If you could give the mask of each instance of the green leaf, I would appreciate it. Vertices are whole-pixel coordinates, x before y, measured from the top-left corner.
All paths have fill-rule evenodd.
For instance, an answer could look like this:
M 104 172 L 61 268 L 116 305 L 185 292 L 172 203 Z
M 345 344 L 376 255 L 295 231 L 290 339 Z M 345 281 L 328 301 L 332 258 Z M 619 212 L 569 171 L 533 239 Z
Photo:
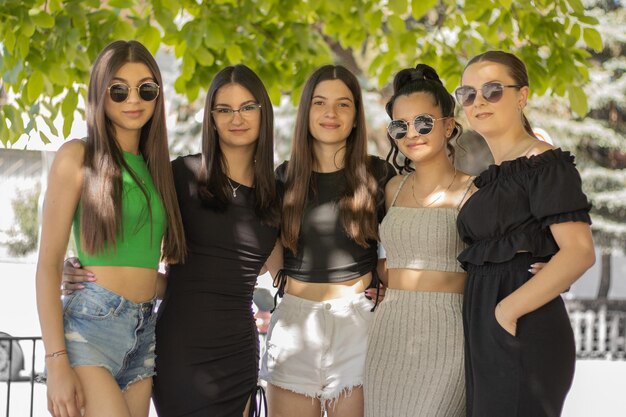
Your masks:
M 16 40 L 15 35 L 12 30 L 8 29 L 9 30 L 5 30 L 3 43 L 5 48 L 10 52 L 8 53 L 12 53 L 14 52 L 15 44 Z
M 145 45 L 144 46 L 154 54 L 156 53 L 161 42 L 161 34 L 158 29 L 152 26 L 147 25 L 137 31 L 136 38 Z
M 78 94 L 71 88 L 67 93 L 62 103 L 61 108 L 61 115 L 65 118 L 72 116 L 77 106 L 78 102 Z
M 123 39 L 131 39 L 135 37 L 136 30 L 135 27 L 128 22 L 123 20 L 117 20 L 115 24 L 113 31 L 109 39 L 112 40 L 116 38 Z
M 581 33 L 581 28 L 579 24 L 578 23 L 574 23 L 576 24 L 573 24 L 570 31 L 570 35 L 573 39 L 577 41 L 580 37 Z
M 39 129 L 38 133 L 40 137 L 40 140 L 45 144 L 50 144 L 51 142 L 51 141 L 45 133 L 40 130 Z
M 497 0 L 497 3 L 499 3 L 505 11 L 510 9 L 512 4 L 512 0 Z
M 567 0 L 570 6 L 574 11 L 575 13 L 580 14 L 584 14 L 584 6 L 581 0 Z
M 196 61 L 192 55 L 188 50 L 183 57 L 181 77 L 186 81 L 190 80 L 193 77 L 196 65 Z
M 44 83 L 44 79 L 43 74 L 39 71 L 34 71 L 31 75 L 27 82 L 27 98 L 30 103 L 32 103 L 39 98 L 43 90 Z
M 25 20 L 21 27 L 21 34 L 26 37 L 28 38 L 32 37 L 35 32 L 36 26 L 35 28 L 35 24 L 30 20 L 31 19 L 25 18 Z
M 58 138 L 59 134 L 57 127 L 54 124 L 54 119 L 51 117 L 44 117 L 43 119 L 45 123 L 48 127 L 52 135 L 57 136 Z
M 48 7 L 51 13 L 53 13 L 53 14 L 61 10 L 62 10 L 62 5 L 61 0 L 48 0 Z
M 583 117 L 587 114 L 588 108 L 587 98 L 585 93 L 580 86 L 572 85 L 567 88 L 570 105 L 571 109 L 581 117 Z
M 32 21 L 35 25 L 39 27 L 48 29 L 54 27 L 55 21 L 54 17 L 40 10 L 36 9 L 32 9 L 29 11 L 29 15 Z
M 388 7 L 391 11 L 397 15 L 401 16 L 405 14 L 407 11 L 407 1 L 405 0 L 388 0 Z
M 58 63 L 51 63 L 48 71 L 48 75 L 50 79 L 53 83 L 58 85 L 65 86 L 68 84 L 70 79 L 64 67 L 63 67 Z
M 588 25 L 592 25 L 594 26 L 599 24 L 599 23 L 598 19 L 592 16 L 581 14 L 576 15 L 576 16 L 579 21 Z
M 226 54 L 228 59 L 231 64 L 236 64 L 241 63 L 243 58 L 243 54 L 242 50 L 239 45 L 235 44 L 233 44 L 228 46 L 226 50 Z
M 422 18 L 425 14 L 437 4 L 437 0 L 412 0 L 411 5 L 411 9 L 412 9 L 411 13 L 412 17 L 418 20 Z
M 203 66 L 209 67 L 213 65 L 215 61 L 214 55 L 210 53 L 205 47 L 201 46 L 199 48 L 194 51 L 193 52 L 194 56 L 199 64 Z
M 65 138 L 69 138 L 74 121 L 74 114 L 72 114 L 67 117 L 63 119 L 63 137 Z
M 185 92 L 186 84 L 186 80 L 181 76 L 179 76 L 176 80 L 174 84 L 175 91 L 179 94 L 184 94 Z
M 404 20 L 396 15 L 391 15 L 387 17 L 387 22 L 391 31 L 397 33 L 401 33 L 406 32 L 406 25 Z
M 15 51 L 17 56 L 22 59 L 24 59 L 28 56 L 30 48 L 30 44 L 31 40 L 30 38 L 26 36 L 20 35 L 17 40 L 16 47 Z
M 592 28 L 586 27 L 583 31 L 583 38 L 586 44 L 591 48 L 600 53 L 603 49 L 603 44 L 601 36 L 598 31 Z
M 132 8 L 135 5 L 133 0 L 109 0 L 107 3 L 110 7 L 124 9 L 128 8 Z
M 176 0 L 161 0 L 162 5 L 167 9 L 174 15 L 178 14 L 179 11 L 181 6 L 180 7 L 180 2 Z

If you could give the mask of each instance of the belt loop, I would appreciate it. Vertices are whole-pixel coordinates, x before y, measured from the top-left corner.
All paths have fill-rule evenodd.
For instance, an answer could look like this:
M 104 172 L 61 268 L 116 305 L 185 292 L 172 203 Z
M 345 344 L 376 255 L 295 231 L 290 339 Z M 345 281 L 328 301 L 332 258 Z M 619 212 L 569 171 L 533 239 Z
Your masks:
M 125 297 L 119 296 L 119 301 L 120 301 L 116 309 L 114 310 L 113 315 L 116 317 L 118 317 L 123 308 L 126 301 Z

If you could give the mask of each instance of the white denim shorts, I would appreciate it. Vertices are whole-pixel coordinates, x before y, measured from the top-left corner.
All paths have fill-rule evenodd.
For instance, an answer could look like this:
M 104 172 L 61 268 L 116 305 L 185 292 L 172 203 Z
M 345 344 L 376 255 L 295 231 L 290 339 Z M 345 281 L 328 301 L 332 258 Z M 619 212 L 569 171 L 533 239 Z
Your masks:
M 374 314 L 371 310 L 374 305 L 373 301 L 367 299 L 364 294 L 319 302 L 304 299 L 286 293 L 272 315 L 266 341 L 266 349 L 262 359 L 260 378 L 275 386 L 314 398 L 331 402 L 344 393 L 349 393 L 352 388 L 363 384 L 368 331 Z

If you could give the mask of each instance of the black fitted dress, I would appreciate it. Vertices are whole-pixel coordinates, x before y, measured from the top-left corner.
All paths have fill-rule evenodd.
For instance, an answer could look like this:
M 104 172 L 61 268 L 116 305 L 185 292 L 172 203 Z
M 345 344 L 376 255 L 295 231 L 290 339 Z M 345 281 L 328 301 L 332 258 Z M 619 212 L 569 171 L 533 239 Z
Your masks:
M 540 308 L 519 318 L 515 337 L 498 325 L 494 313 L 496 304 L 526 282 L 533 275 L 527 270 L 533 262 L 549 260 L 559 249 L 549 229 L 552 224 L 567 222 L 580 222 L 591 223 L 589 215 L 590 204 L 581 189 L 581 178 L 574 164 L 574 157 L 558 148 L 529 158 L 523 157 L 491 166 L 474 180 L 478 190 L 467 202 L 459 213 L 457 222 L 460 236 L 470 246 L 459 255 L 459 260 L 468 272 L 463 308 L 466 355 L 467 416 L 472 417 L 558 417 L 573 378 L 575 361 L 575 348 L 572 329 L 560 295 Z
M 252 310 L 253 290 L 260 270 L 274 247 L 279 230 L 262 224 L 254 212 L 254 189 L 240 185 L 226 212 L 217 212 L 203 206 L 197 195 L 197 177 L 202 162 L 199 154 L 176 159 L 172 165 L 189 254 L 184 264 L 172 265 L 169 274 L 166 295 L 159 309 L 156 330 L 157 345 L 156 374 L 154 381 L 154 403 L 160 417 L 241 417 L 248 399 L 254 391 L 257 383 L 259 356 L 258 336 Z

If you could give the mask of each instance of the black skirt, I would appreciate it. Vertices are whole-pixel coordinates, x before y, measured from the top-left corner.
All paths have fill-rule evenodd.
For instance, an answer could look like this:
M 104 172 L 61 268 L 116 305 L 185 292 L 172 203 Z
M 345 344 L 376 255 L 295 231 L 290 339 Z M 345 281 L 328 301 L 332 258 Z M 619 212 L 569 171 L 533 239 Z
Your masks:
M 171 280 L 166 298 L 160 306 L 156 330 L 156 364 L 157 374 L 154 380 L 153 401 L 160 417 L 241 417 L 249 398 L 254 394 L 257 384 L 259 356 L 258 334 L 251 307 L 252 294 L 237 297 L 201 290 L 187 280 L 174 284 L 175 274 L 170 274 Z

